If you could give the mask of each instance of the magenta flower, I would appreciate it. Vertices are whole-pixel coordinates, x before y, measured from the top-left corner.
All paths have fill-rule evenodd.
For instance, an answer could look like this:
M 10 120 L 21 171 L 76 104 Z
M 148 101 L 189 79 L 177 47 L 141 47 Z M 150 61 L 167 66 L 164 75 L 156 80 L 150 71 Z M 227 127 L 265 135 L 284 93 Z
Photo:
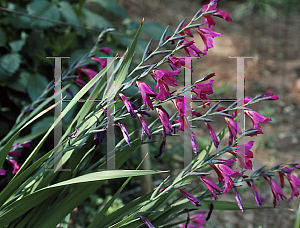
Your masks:
M 86 74 L 88 76 L 89 80 L 93 79 L 97 74 L 98 73 L 92 70 L 93 69 L 83 68 L 79 68 L 78 70 L 77 68 L 78 78 L 74 79 L 75 84 L 76 84 L 80 87 L 84 87 L 86 83 L 81 79 L 81 74 L 82 72 Z
M 228 126 L 229 132 L 229 146 L 233 144 L 233 141 L 237 139 L 237 133 L 242 134 L 242 133 L 236 122 L 235 122 L 233 118 L 227 117 L 225 117 L 225 120 Z
M 207 95 L 213 94 L 212 84 L 214 80 L 210 80 L 209 82 L 200 83 L 196 83 L 192 89 L 190 90 L 195 93 L 196 93 L 198 97 L 202 100 L 204 99 L 208 100 L 209 98 L 208 99 Z
M 129 112 L 132 117 L 135 117 L 135 114 L 131 103 L 124 94 L 120 93 L 119 94 L 120 97 L 124 103 L 126 107 L 128 112 Z
M 126 142 L 127 142 L 130 147 L 131 147 L 130 141 L 130 137 L 128 133 L 126 128 L 125 127 L 122 123 L 118 122 L 118 124 L 117 124 L 120 128 L 124 138 Z
M 251 135 L 252 136 L 250 137 L 255 136 L 258 134 L 263 134 L 263 133 L 259 124 L 260 123 L 266 123 L 270 121 L 272 121 L 271 117 L 269 117 L 267 118 L 258 113 L 258 112 L 250 110 L 245 110 L 245 113 L 251 118 L 253 125 L 253 130 L 257 130 L 259 131 Z
M 197 29 L 197 31 L 201 37 L 204 43 L 204 48 L 203 53 L 204 51 L 203 55 L 206 55 L 208 50 L 208 49 L 213 48 L 213 46 L 214 38 L 219 36 L 224 33 L 218 33 L 208 28 L 199 26 Z
M 258 207 L 259 207 L 263 204 L 264 198 L 260 196 L 258 191 L 256 187 L 252 181 L 247 181 L 247 184 L 252 188 L 256 202 Z M 249 176 L 244 176 L 247 177 Z
M 142 125 L 142 129 L 141 142 L 144 142 L 144 134 L 145 132 L 147 136 L 150 140 L 151 136 L 151 135 L 146 122 L 142 115 L 139 113 L 137 113 L 137 115 L 139 118 Z
M 91 59 L 97 62 L 101 67 L 101 69 L 104 69 L 107 65 L 107 59 L 102 59 L 96 56 L 93 56 Z
M 212 194 L 214 196 L 214 200 L 217 200 L 218 199 L 214 190 L 218 191 L 220 193 L 223 191 L 209 178 L 204 175 L 200 175 L 198 177 L 204 184 L 209 190 Z M 196 171 L 194 172 L 199 172 L 201 174 L 201 171 Z
M 169 121 L 169 115 L 165 109 L 163 107 L 159 106 L 160 107 L 156 107 L 156 110 L 163 126 L 163 130 L 164 130 L 170 133 L 172 132 L 172 127 Z M 163 133 L 163 138 L 165 139 L 166 136 L 164 136 L 164 131 Z
M 235 196 L 238 206 L 242 211 L 243 213 L 244 211 L 244 209 L 242 204 L 242 200 L 240 195 L 236 189 L 234 188 L 233 187 L 233 191 L 235 195 Z
M 192 204 L 198 207 L 201 206 L 200 201 L 199 203 L 198 199 L 196 199 L 193 195 L 186 191 L 182 189 L 177 189 L 180 193 L 186 197 Z
M 141 219 L 145 224 L 148 228 L 155 228 L 148 219 L 143 216 L 140 216 Z
M 77 134 L 78 132 L 76 127 L 75 130 L 69 138 L 68 136 L 68 143 L 70 147 L 70 140 L 75 138 L 76 136 L 77 138 Z
M 185 114 L 185 97 L 183 96 L 178 96 L 175 100 L 174 98 L 174 103 L 179 115 L 180 116 L 184 116 Z
M 270 90 L 269 93 L 264 94 L 262 97 L 262 98 L 266 97 L 270 97 L 271 100 L 277 100 L 278 98 L 278 96 L 273 96 L 273 94 Z
M 208 27 L 212 29 L 215 24 L 215 21 L 212 16 L 216 16 L 222 18 L 227 21 L 229 22 L 233 21 L 232 20 L 228 13 L 226 13 L 226 12 L 216 8 L 217 7 L 217 3 L 216 3 L 209 7 L 208 11 L 217 10 L 218 12 L 212 14 L 208 14 L 204 15 L 205 19 L 204 18 L 204 23 L 208 24 Z M 202 11 L 203 12 L 205 12 L 207 10 L 208 6 L 209 5 L 204 5 Z
M 191 29 L 185 29 L 184 31 L 179 34 L 183 36 L 185 35 L 189 35 L 187 36 L 193 37 L 193 35 L 190 30 Z M 185 28 L 187 25 L 188 24 L 183 24 L 182 28 Z
M 234 151 L 231 151 L 230 153 L 237 157 L 241 168 L 250 169 L 251 171 L 252 167 L 252 163 L 251 158 L 253 158 L 253 152 L 249 150 L 253 147 L 253 145 L 254 141 L 250 141 L 246 144 L 239 145 L 237 146 L 241 148 Z
M 298 188 L 300 188 L 300 179 L 299 179 L 294 175 L 290 173 L 294 170 L 294 168 L 290 168 L 286 167 L 282 169 L 287 172 L 279 172 L 280 180 L 282 189 L 284 186 L 284 179 L 283 177 L 285 176 L 289 182 L 292 190 L 291 198 L 290 196 L 289 201 L 291 201 L 295 196 L 297 197 L 299 196 L 299 192 Z
M 93 70 L 88 68 L 80 68 L 76 70 L 78 71 L 77 72 L 80 77 L 81 77 L 81 73 L 83 72 L 84 73 L 88 76 L 89 80 L 92 80 L 97 74 L 98 73 Z
M 6 170 L 3 169 L 3 166 L 0 170 L 0 175 L 6 175 Z
M 179 69 L 183 66 L 185 66 L 185 59 L 183 58 L 170 56 L 168 59 L 172 65 L 176 67 L 175 68 Z
M 237 133 L 242 134 L 242 133 L 236 122 L 235 122 L 233 118 L 234 118 L 234 115 L 231 119 L 231 117 L 226 117 L 225 115 L 225 120 L 228 126 L 229 132 L 229 145 L 230 147 L 233 143 L 235 139 L 236 141 L 237 137 Z M 226 109 L 222 107 L 217 107 L 215 111 L 222 111 Z M 228 112 L 224 112 L 227 113 L 228 115 Z
M 286 198 L 286 197 L 279 186 L 276 182 L 277 181 L 273 180 L 271 177 L 265 176 L 264 177 L 269 183 L 272 191 L 273 197 L 273 202 L 274 208 L 279 202 L 279 195 L 283 201 L 283 198 L 287 199 Z
M 201 211 L 200 214 L 196 214 L 191 216 L 190 219 L 191 217 L 190 223 L 192 224 L 180 224 L 179 227 L 182 228 L 205 228 L 201 225 L 204 225 L 206 221 L 204 218 L 205 214 L 206 216 L 206 211 Z
M 170 97 L 171 95 L 170 91 L 169 90 L 168 85 L 174 86 L 178 86 L 177 82 L 178 82 L 174 77 L 178 75 L 181 71 L 181 69 L 179 69 L 175 71 L 159 69 L 155 69 L 154 71 L 153 69 L 153 73 L 157 82 L 157 85 L 153 87 L 156 89 L 159 89 L 159 92 L 157 96 L 156 95 L 156 99 L 163 101 L 165 100 L 166 96 Z
M 191 57 L 191 54 L 199 59 L 200 58 L 200 54 L 204 54 L 204 52 L 198 49 L 194 44 L 196 42 L 192 41 L 189 41 L 183 40 L 182 46 L 183 46 L 185 51 L 187 55 L 187 57 Z
M 205 123 L 210 134 L 214 144 L 217 149 L 219 144 L 219 143 L 218 139 L 214 130 L 208 122 L 205 122 Z
M 7 154 L 10 156 L 21 156 L 20 152 L 16 151 L 12 151 Z
M 106 47 L 99 47 L 98 50 L 106 54 L 107 55 L 109 55 L 111 51 L 111 49 Z
M 210 166 L 216 171 L 220 183 L 224 183 L 224 187 L 223 185 L 224 190 L 223 193 L 225 193 L 225 191 L 230 192 L 228 191 L 234 187 L 234 186 L 233 182 L 231 178 L 231 177 L 236 178 L 234 177 L 242 176 L 242 174 L 237 171 L 235 171 L 227 165 L 231 163 L 231 162 L 229 159 L 230 163 L 214 164 L 210 164 Z
M 176 123 L 180 122 L 180 125 L 178 129 L 177 128 L 177 133 L 179 130 L 184 131 L 187 127 L 189 130 L 191 126 L 190 125 L 186 117 L 185 112 L 185 98 L 182 96 L 178 96 L 175 100 L 174 98 L 174 103 L 179 115 L 179 116 L 178 120 L 173 121 Z
M 156 96 L 157 94 L 157 93 L 153 91 L 149 85 L 144 82 L 138 81 L 136 81 L 136 84 L 140 91 L 144 102 L 147 106 L 147 109 L 150 110 L 150 107 L 153 111 L 153 106 L 151 100 L 150 101 L 150 96 Z
M 194 133 L 189 129 L 191 128 L 187 128 L 188 132 L 191 142 L 192 148 L 195 154 L 197 155 L 198 151 L 197 141 L 195 136 Z
M 12 164 L 13 168 L 12 174 L 16 174 L 18 172 L 21 165 L 22 164 L 18 164 L 17 161 L 16 161 L 13 159 L 8 159 L 8 161 Z
M 77 84 L 80 88 L 81 86 L 81 88 L 85 86 L 86 84 L 84 81 L 79 78 L 75 78 L 77 79 L 74 79 L 75 84 Z

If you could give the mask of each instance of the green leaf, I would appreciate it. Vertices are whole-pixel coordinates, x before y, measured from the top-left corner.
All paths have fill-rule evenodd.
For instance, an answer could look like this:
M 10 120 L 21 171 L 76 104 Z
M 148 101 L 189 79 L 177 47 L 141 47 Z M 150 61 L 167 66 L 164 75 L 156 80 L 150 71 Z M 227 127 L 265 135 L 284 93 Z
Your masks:
M 126 77 L 128 70 L 132 61 L 133 55 L 137 44 L 142 27 L 143 23 L 143 20 L 135 36 L 127 53 L 123 54 L 126 56 L 119 72 L 115 80 L 115 91 L 118 91 L 119 89 L 119 88 L 124 81 Z
M 12 74 L 16 72 L 18 69 L 20 65 L 21 61 L 21 55 L 17 53 L 9 53 L 11 54 L 7 54 L 1 57 L 0 61 L 0 65 L 3 69 Z
M 68 23 L 76 25 L 80 25 L 80 21 L 77 16 L 72 6 L 69 2 L 65 1 L 61 1 L 57 3 L 60 5 L 60 11 L 63 17 Z
M 50 197 L 62 188 L 71 185 L 76 184 L 79 188 L 83 183 L 86 188 L 88 183 L 92 184 L 99 181 L 108 180 L 127 177 L 136 176 L 146 175 L 159 173 L 159 171 L 145 170 L 111 170 L 105 171 L 96 172 L 84 175 L 65 181 L 46 187 L 28 195 L 12 203 L 6 207 L 1 209 L 0 214 L 0 224 L 4 225 L 8 224 L 12 221 L 28 211 L 32 208 L 43 202 L 45 200 Z M 53 220 L 53 216 L 57 217 L 66 216 L 59 213 L 50 213 L 46 221 L 41 221 L 44 225 L 39 227 L 54 227 L 51 225 L 56 225 L 60 220 L 57 222 Z M 81 194 L 84 195 L 84 193 Z
M 0 29 L 0 47 L 1 47 L 5 46 L 7 39 L 5 34 L 1 28 Z
M 85 23 L 90 27 L 95 27 L 101 29 L 103 29 L 109 27 L 113 27 L 112 24 L 103 17 L 85 8 L 83 8 L 82 11 L 85 17 Z
M 86 2 L 93 2 L 97 3 L 100 7 L 107 11 L 112 13 L 118 16 L 120 16 L 124 18 L 127 18 L 128 16 L 125 10 L 120 6 L 116 0 L 91 0 Z
M 122 185 L 109 201 L 108 201 L 104 207 L 94 218 L 92 222 L 88 227 L 89 228 L 96 228 L 100 226 L 101 226 L 103 218 L 105 215 L 105 214 L 111 206 L 112 204 L 122 191 L 124 188 L 128 183 L 131 179 L 131 177 L 129 177 Z M 138 169 L 144 160 L 143 160 L 136 169 L 137 171 Z M 128 221 L 125 221 L 125 222 L 121 224 L 124 224 Z
M 300 206 L 299 204 L 298 210 L 296 216 L 294 227 L 295 228 L 299 228 L 300 226 Z
M 27 89 L 29 96 L 32 101 L 35 101 L 43 92 L 48 83 L 47 79 L 44 76 L 36 74 L 31 74 L 28 80 L 30 83 L 27 84 Z
M 25 39 L 20 39 L 22 40 L 18 40 L 9 42 L 9 46 L 11 47 L 12 51 L 17 52 L 21 50 L 24 45 L 26 41 Z
M 45 118 L 38 122 L 32 126 L 31 131 L 32 134 L 36 134 L 40 135 L 40 132 L 46 132 L 53 123 L 54 121 L 54 117 L 45 117 Z
M 50 3 L 49 1 L 45 0 L 34 0 L 34 1 L 30 3 L 27 7 L 27 11 L 29 14 L 45 18 L 59 21 L 60 20 L 60 16 L 59 9 L 54 3 Z M 43 27 L 44 28 L 54 26 L 55 24 L 51 22 L 43 20 L 39 20 L 35 19 L 32 23 L 31 25 L 34 27 L 35 26 Z

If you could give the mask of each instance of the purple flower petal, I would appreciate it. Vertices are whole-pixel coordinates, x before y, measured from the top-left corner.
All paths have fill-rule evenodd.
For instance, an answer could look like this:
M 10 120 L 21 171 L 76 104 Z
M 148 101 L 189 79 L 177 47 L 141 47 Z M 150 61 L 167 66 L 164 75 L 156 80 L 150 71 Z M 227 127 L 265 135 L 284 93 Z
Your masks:
M 119 122 L 118 125 L 120 128 L 122 132 L 123 136 L 125 140 L 128 144 L 131 148 L 130 140 L 130 137 L 127 131 L 127 130 L 123 124 Z
M 128 111 L 132 117 L 135 117 L 135 114 L 133 109 L 131 103 L 124 94 L 120 93 L 119 94 L 119 95 L 123 101 Z
M 243 213 L 244 211 L 244 209 L 242 204 L 242 200 L 240 195 L 236 189 L 234 187 L 233 189 L 235 196 L 238 206 L 242 211 Z
M 186 191 L 182 189 L 177 189 L 180 193 L 186 197 L 192 204 L 198 207 L 201 206 L 200 201 L 199 203 L 198 199 L 196 199 L 193 195 Z
M 140 217 L 145 224 L 148 228 L 155 228 L 148 219 L 143 216 L 140 216 Z

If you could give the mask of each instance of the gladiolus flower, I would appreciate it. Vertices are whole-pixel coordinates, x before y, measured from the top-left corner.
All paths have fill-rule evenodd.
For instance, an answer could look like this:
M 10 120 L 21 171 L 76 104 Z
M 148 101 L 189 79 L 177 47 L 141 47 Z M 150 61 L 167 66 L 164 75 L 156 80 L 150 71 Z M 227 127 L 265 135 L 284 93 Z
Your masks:
M 204 54 L 204 52 L 198 49 L 194 44 L 196 42 L 192 41 L 188 41 L 184 40 L 182 44 L 187 55 L 187 57 L 191 57 L 191 54 L 199 59 L 200 58 L 200 54 Z
M 276 182 L 277 181 L 273 180 L 271 177 L 265 176 L 264 177 L 269 183 L 272 191 L 273 197 L 273 202 L 274 208 L 279 202 L 279 195 L 283 201 L 283 198 L 287 199 L 286 198 L 286 197 L 279 186 Z
M 130 147 L 131 147 L 130 141 L 130 137 L 125 126 L 121 123 L 119 122 L 117 125 L 120 127 L 121 131 L 126 142 L 127 142 Z
M 179 227 L 182 228 L 203 228 L 202 224 L 203 225 L 204 225 L 206 221 L 205 222 L 204 216 L 205 216 L 207 212 L 205 211 L 201 211 L 200 214 L 196 214 L 191 216 L 190 219 L 191 217 L 190 223 L 192 224 L 180 224 Z
M 213 94 L 212 84 L 214 80 L 210 80 L 209 82 L 200 83 L 196 83 L 192 89 L 190 90 L 195 93 L 196 93 L 198 97 L 202 100 L 204 99 L 208 100 L 209 98 L 208 99 L 207 95 Z
M 145 224 L 148 228 L 155 228 L 148 219 L 143 216 L 140 216 L 141 219 Z
M 263 94 L 262 98 L 269 97 L 270 97 L 271 100 L 277 100 L 278 98 L 278 96 L 273 96 L 273 94 L 269 89 L 269 92 L 265 94 Z
M 83 68 L 79 68 L 78 70 L 77 68 L 78 78 L 74 79 L 75 84 L 76 84 L 80 87 L 84 87 L 86 83 L 82 80 L 81 79 L 81 74 L 82 72 L 86 74 L 88 76 L 89 80 L 93 79 L 97 74 L 98 73 L 92 70 L 93 69 Z
M 256 202 L 258 207 L 259 207 L 263 204 L 263 200 L 264 200 L 259 194 L 259 193 L 256 187 L 252 181 L 247 181 L 247 184 L 252 188 Z
M 179 34 L 183 36 L 185 35 L 189 35 L 187 36 L 193 37 L 193 35 L 190 30 L 191 29 L 185 29 L 184 31 Z M 183 24 L 182 28 L 185 28 L 187 25 L 188 24 Z
M 218 191 L 220 193 L 223 191 L 209 178 L 204 175 L 200 175 L 198 177 L 204 184 L 209 190 L 212 194 L 214 196 L 214 200 L 217 200 L 218 199 L 214 190 Z M 196 171 L 194 172 L 199 172 L 201 174 L 201 171 Z
M 237 146 L 241 148 L 234 151 L 229 152 L 237 157 L 241 168 L 250 169 L 251 171 L 252 167 L 252 161 L 249 159 L 253 158 L 253 152 L 249 150 L 253 147 L 253 145 L 254 141 L 250 141 L 246 144 L 239 145 Z
M 140 81 L 136 81 L 136 84 L 140 91 L 144 102 L 147 106 L 147 109 L 150 110 L 150 107 L 153 111 L 153 106 L 151 100 L 150 101 L 150 96 L 156 96 L 157 94 L 157 93 L 153 91 L 149 85 L 144 82 Z
M 160 107 L 156 107 L 156 110 L 160 119 L 164 129 L 169 133 L 173 132 L 172 131 L 172 127 L 169 121 L 169 115 L 165 109 L 163 107 L 159 106 Z
M 255 136 L 258 134 L 263 134 L 263 133 L 259 124 L 260 123 L 266 123 L 270 121 L 272 121 L 271 117 L 269 117 L 267 118 L 258 113 L 258 112 L 250 110 L 245 110 L 245 113 L 251 118 L 253 125 L 253 130 L 257 130 L 259 131 L 251 135 L 252 136 L 250 137 Z
M 97 62 L 101 67 L 101 69 L 104 69 L 106 67 L 107 63 L 107 59 L 102 59 L 96 56 L 93 56 L 91 59 Z
M 191 142 L 192 148 L 195 154 L 197 155 L 198 151 L 197 141 L 195 136 L 193 132 L 188 128 L 188 130 L 187 128 L 188 132 Z
M 99 48 L 98 49 L 98 50 L 106 54 L 107 55 L 109 55 L 111 51 L 111 49 L 106 47 L 101 47 Z
M 204 43 L 204 51 L 203 49 L 204 54 L 202 55 L 206 55 L 208 50 L 208 49 L 213 48 L 213 46 L 214 38 L 219 36 L 224 33 L 218 33 L 208 28 L 199 26 L 197 29 L 197 31 L 201 37 Z
M 227 21 L 229 22 L 233 21 L 232 20 L 228 13 L 226 13 L 226 12 L 216 8 L 217 6 L 217 2 L 209 7 L 208 11 L 217 10 L 217 12 L 212 14 L 208 14 L 204 15 L 205 19 L 204 18 L 204 23 L 208 24 L 208 27 L 212 29 L 215 24 L 215 21 L 212 16 L 216 16 L 222 18 Z M 208 6 L 209 5 L 204 5 L 202 11 L 203 12 L 205 12 L 207 10 Z
M 235 171 L 227 165 L 231 163 L 231 162 L 227 164 L 224 163 L 220 164 L 210 164 L 210 166 L 216 171 L 220 183 L 225 183 L 223 187 L 224 189 L 223 193 L 225 193 L 225 191 L 230 192 L 228 191 L 234 187 L 234 186 L 233 182 L 231 178 L 231 177 L 236 178 L 234 177 L 242 176 L 242 174 L 237 171 Z M 229 159 L 228 161 L 230 161 Z
M 170 56 L 168 59 L 171 63 L 171 65 L 172 63 L 174 67 L 175 65 L 175 68 L 180 69 L 182 66 L 185 66 L 185 59 L 183 58 Z M 175 70 L 177 69 L 173 69 Z
M 242 134 L 242 133 L 236 122 L 235 122 L 233 118 L 235 117 L 233 115 L 231 119 L 231 117 L 226 117 L 225 115 L 225 120 L 228 126 L 229 132 L 229 145 L 230 147 L 233 143 L 233 141 L 237 139 L 237 133 Z M 218 107 L 217 106 L 216 111 L 222 111 L 226 109 L 222 107 Z M 228 112 L 224 112 L 227 113 L 228 115 Z
M 193 195 L 186 191 L 182 189 L 177 189 L 180 193 L 186 197 L 192 204 L 198 207 L 201 206 L 200 201 L 199 203 L 198 199 L 196 199 Z
M 238 206 L 242 211 L 243 213 L 244 211 L 244 209 L 242 204 L 242 200 L 240 195 L 236 189 L 234 188 L 233 187 L 233 191 L 235 195 L 235 196 Z
M 143 131 L 142 129 L 141 141 L 144 142 L 144 134 L 145 132 L 147 136 L 150 140 L 151 136 L 151 135 L 146 122 L 142 115 L 139 113 L 137 113 L 138 116 L 142 125 L 142 127 Z
M 208 122 L 205 122 L 205 123 L 210 134 L 214 144 L 217 149 L 219 144 L 219 143 L 218 139 L 214 130 Z
M 84 73 L 88 76 L 89 80 L 92 80 L 97 74 L 98 73 L 93 70 L 88 68 L 80 68 L 76 70 L 78 71 L 77 72 L 80 77 L 81 77 L 81 73 L 83 72 Z
M 170 97 L 171 95 L 170 91 L 169 90 L 168 85 L 174 86 L 178 86 L 177 82 L 179 82 L 173 77 L 176 76 L 181 72 L 181 69 L 174 71 L 160 69 L 159 69 L 152 70 L 157 82 L 157 85 L 153 87 L 156 89 L 159 89 L 159 92 L 157 96 L 156 95 L 156 99 L 163 101 L 165 100 L 166 96 Z
M 299 196 L 299 192 L 298 188 L 300 188 L 300 179 L 299 179 L 294 175 L 290 173 L 294 170 L 294 168 L 290 168 L 286 167 L 282 169 L 285 171 L 288 171 L 286 172 L 279 172 L 280 180 L 282 189 L 284 186 L 284 179 L 283 177 L 285 176 L 289 182 L 292 190 L 291 198 L 290 196 L 289 201 L 291 201 L 295 196 L 297 197 Z
M 18 164 L 17 161 L 16 161 L 13 159 L 8 159 L 8 161 L 12 164 L 13 168 L 12 174 L 16 174 L 18 172 L 21 165 L 22 164 Z
M 135 114 L 132 106 L 131 103 L 124 94 L 120 93 L 119 94 L 120 97 L 124 103 L 126 107 L 128 112 L 129 112 L 132 117 L 135 117 Z
M 180 122 L 180 125 L 178 129 L 177 128 L 177 133 L 179 130 L 183 131 L 188 128 L 189 129 L 190 129 L 190 125 L 186 117 L 185 112 L 185 97 L 181 96 L 178 96 L 175 100 L 174 98 L 174 103 L 179 115 L 179 116 L 178 120 L 173 121 L 176 123 Z
M 3 166 L 0 170 L 0 175 L 6 175 L 6 170 L 3 169 Z

